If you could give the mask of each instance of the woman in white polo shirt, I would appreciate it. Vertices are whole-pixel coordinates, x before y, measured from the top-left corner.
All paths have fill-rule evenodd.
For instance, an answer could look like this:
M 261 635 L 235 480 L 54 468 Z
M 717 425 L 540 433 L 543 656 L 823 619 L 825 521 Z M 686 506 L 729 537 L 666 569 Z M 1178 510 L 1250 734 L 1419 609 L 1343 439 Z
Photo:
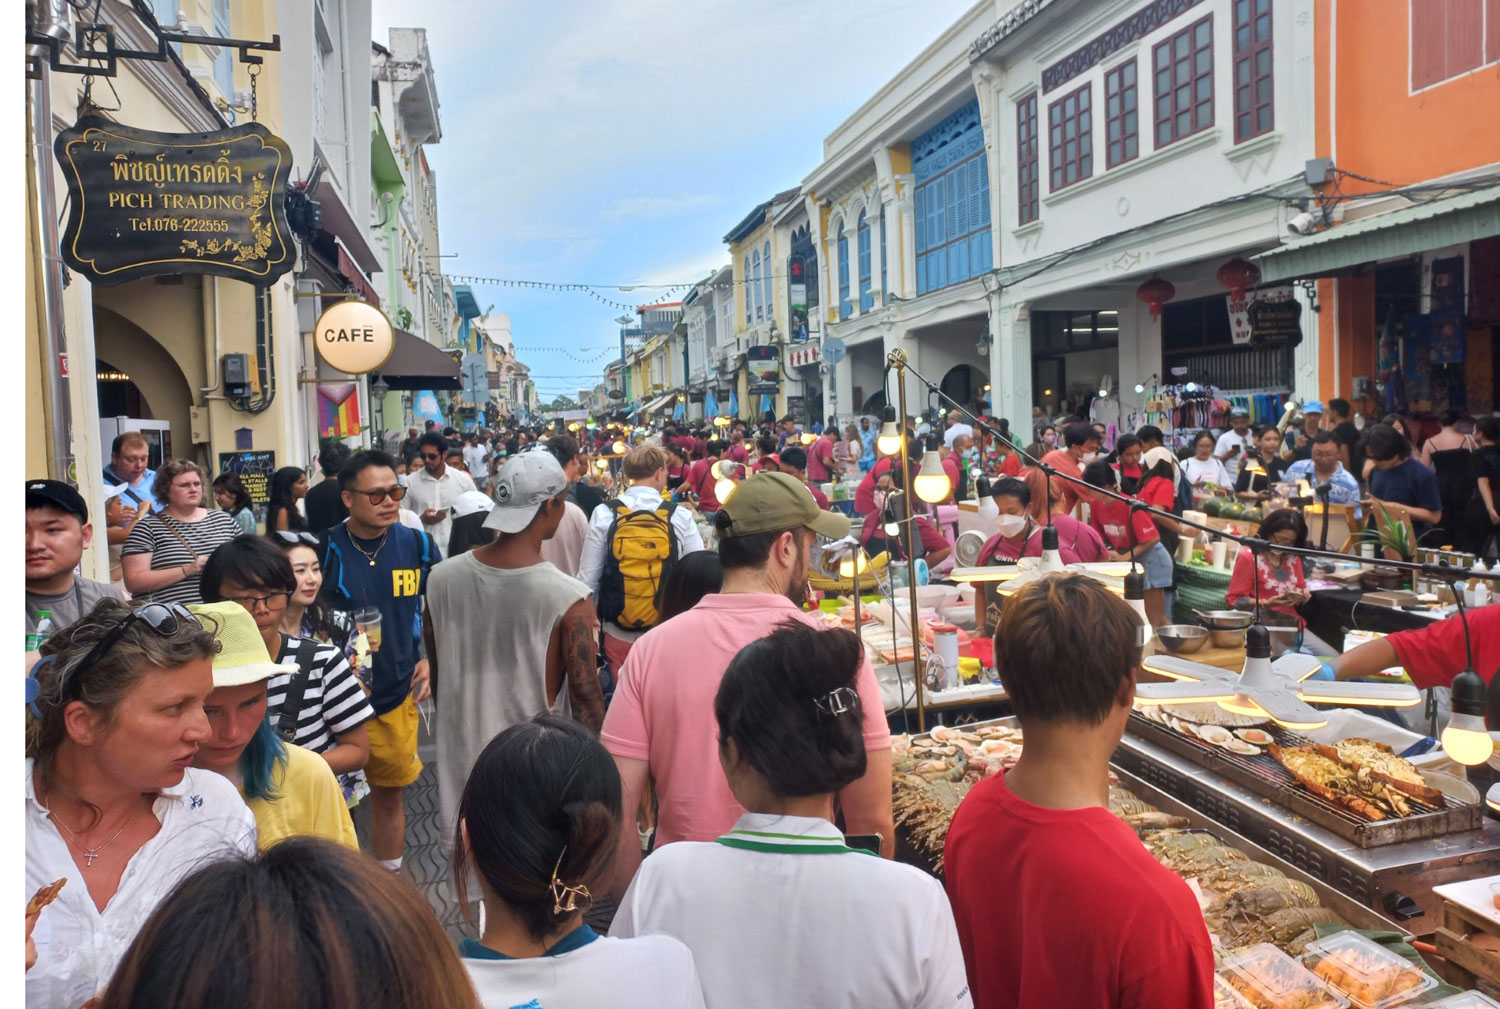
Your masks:
M 720 762 L 736 799 L 749 811 L 717 842 L 680 842 L 663 846 L 641 864 L 614 920 L 610 935 L 662 933 L 680 938 L 692 951 L 709 1009 L 768 1006 L 866 1007 L 877 1006 L 959 1009 L 972 1005 L 952 911 L 940 884 L 921 871 L 851 847 L 832 821 L 834 794 L 863 775 L 866 761 L 859 697 L 854 684 L 862 647 L 853 633 L 789 624 L 742 649 L 725 672 L 714 703 L 720 736 Z
M 692 957 L 681 941 L 660 934 L 629 940 L 600 936 L 582 920 L 593 899 L 608 884 L 621 823 L 621 784 L 612 757 L 589 731 L 575 721 L 542 714 L 494 736 L 475 761 L 460 801 L 453 876 L 462 906 L 468 907 L 466 884 L 471 872 L 478 878 L 483 904 L 480 939 L 464 939 L 458 949 L 485 1009 L 543 1006 L 547 1009 L 701 1009 L 704 1004 Z
M 135 607 L 107 598 L 76 623 L 46 640 L 28 685 L 25 796 L 27 893 L 66 878 L 56 900 L 27 919 L 26 1005 L 31 1009 L 75 1009 L 97 993 L 151 912 L 183 877 L 212 861 L 255 853 L 256 829 L 252 814 L 229 780 L 192 766 L 199 744 L 210 738 L 203 703 L 213 687 L 212 658 L 217 648 L 213 634 L 177 603 L 151 603 Z

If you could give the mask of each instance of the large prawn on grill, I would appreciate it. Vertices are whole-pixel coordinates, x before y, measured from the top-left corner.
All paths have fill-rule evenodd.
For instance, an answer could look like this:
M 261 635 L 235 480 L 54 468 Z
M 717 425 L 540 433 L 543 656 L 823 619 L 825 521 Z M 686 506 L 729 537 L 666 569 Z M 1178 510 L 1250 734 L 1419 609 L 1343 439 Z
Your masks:
M 1274 743 L 1269 746 L 1270 753 L 1298 781 L 1315 794 L 1331 802 L 1341 805 L 1367 820 L 1376 821 L 1385 819 L 1388 810 L 1394 812 L 1396 806 L 1389 801 L 1384 783 L 1369 777 L 1362 783 L 1352 770 L 1309 747 L 1282 747 Z M 1387 808 L 1383 810 L 1377 801 L 1383 801 Z

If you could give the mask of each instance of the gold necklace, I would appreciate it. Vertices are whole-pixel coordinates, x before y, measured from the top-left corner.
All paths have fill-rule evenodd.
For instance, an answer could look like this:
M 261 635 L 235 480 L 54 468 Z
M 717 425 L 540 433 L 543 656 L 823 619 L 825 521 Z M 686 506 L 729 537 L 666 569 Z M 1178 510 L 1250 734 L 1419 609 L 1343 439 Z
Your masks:
M 351 545 L 359 552 L 368 559 L 370 566 L 376 566 L 376 561 L 380 552 L 382 551 L 388 537 L 391 527 L 387 527 L 373 553 L 366 551 L 356 542 L 355 538 L 351 532 L 349 537 Z
M 46 808 L 53 823 L 62 830 L 68 841 L 72 843 L 86 859 L 86 868 L 90 867 L 103 850 L 115 841 L 133 821 L 139 810 L 138 803 L 116 832 L 107 840 L 92 849 L 85 848 L 75 835 L 60 818 L 44 803 L 44 808 Z

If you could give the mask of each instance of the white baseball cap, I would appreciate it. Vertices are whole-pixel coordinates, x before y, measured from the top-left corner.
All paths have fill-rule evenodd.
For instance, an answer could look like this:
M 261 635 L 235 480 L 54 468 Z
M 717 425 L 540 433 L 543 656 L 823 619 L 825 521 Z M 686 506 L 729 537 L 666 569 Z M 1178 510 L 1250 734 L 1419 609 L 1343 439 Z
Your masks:
M 475 490 L 462 493 L 453 502 L 451 509 L 455 518 L 469 515 L 479 511 L 489 512 L 494 506 L 494 500 L 483 492 Z
M 495 502 L 484 523 L 484 528 L 507 534 L 520 533 L 533 521 L 542 504 L 561 493 L 567 486 L 568 480 L 560 464 L 550 451 L 544 448 L 520 453 L 503 464 L 497 472 L 492 493 Z

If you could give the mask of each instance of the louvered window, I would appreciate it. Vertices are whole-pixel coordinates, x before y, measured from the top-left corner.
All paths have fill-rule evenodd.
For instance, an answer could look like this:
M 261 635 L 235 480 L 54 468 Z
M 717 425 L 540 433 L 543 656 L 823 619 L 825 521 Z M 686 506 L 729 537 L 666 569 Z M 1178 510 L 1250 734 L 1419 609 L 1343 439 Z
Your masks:
M 765 307 L 765 315 L 768 320 L 774 318 L 771 248 L 770 240 L 766 240 L 763 247 L 762 258 L 762 296 Z
M 958 110 L 912 143 L 915 196 L 917 295 L 959 283 L 992 269 L 987 162 L 977 100 Z
M 852 306 L 850 300 L 850 276 L 848 240 L 842 221 L 839 227 L 837 243 L 839 290 L 839 316 L 841 320 L 849 318 L 852 313 Z
M 871 234 L 866 212 L 862 211 L 859 218 L 857 231 L 858 251 L 860 309 L 864 313 L 873 309 Z

